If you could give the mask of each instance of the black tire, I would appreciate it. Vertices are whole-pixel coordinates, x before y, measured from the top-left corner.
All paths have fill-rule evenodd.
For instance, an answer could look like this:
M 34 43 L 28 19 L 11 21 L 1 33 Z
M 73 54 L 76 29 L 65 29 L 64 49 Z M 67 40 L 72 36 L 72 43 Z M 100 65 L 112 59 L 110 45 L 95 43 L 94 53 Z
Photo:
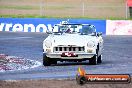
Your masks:
M 89 62 L 90 65 L 97 65 L 97 59 L 98 59 L 97 55 L 94 55 L 93 58 L 90 59 Z
M 55 58 L 54 60 L 52 59 L 51 63 L 56 65 L 57 64 L 57 60 Z
M 82 85 L 86 83 L 87 81 L 85 77 L 83 76 L 78 76 L 77 75 L 76 80 L 79 85 Z
M 50 66 L 51 64 L 50 58 L 45 55 L 43 55 L 43 65 L 46 66 Z
M 97 65 L 98 64 L 97 59 L 98 61 L 98 50 L 99 52 L 98 48 L 99 50 L 99 46 L 96 50 L 96 55 L 95 55 L 89 60 L 89 64 L 92 65 Z
M 97 63 L 102 63 L 102 56 L 101 54 L 98 58 Z

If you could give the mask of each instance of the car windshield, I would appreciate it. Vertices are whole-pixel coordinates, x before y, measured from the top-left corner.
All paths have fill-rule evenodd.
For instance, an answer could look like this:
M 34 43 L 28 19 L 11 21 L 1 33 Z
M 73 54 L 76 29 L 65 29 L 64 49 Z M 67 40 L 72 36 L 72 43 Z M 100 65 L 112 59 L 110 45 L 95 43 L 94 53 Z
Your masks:
M 86 35 L 94 33 L 96 31 L 95 26 L 91 25 L 83 25 L 81 31 L 80 29 L 80 33 L 83 35 Z
M 53 33 L 56 34 L 60 34 L 67 33 L 71 34 L 74 33 L 78 33 L 82 35 L 86 35 L 94 33 L 96 31 L 95 26 L 87 24 L 83 25 L 84 24 L 65 24 L 61 25 L 55 25 L 53 28 Z

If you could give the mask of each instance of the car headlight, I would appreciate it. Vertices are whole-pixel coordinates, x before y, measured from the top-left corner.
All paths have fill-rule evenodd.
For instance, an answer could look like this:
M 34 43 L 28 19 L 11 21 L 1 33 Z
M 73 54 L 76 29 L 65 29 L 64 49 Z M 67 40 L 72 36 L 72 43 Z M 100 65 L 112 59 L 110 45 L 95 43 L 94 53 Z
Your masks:
M 87 47 L 91 48 L 95 46 L 95 42 L 93 41 L 91 41 L 87 43 Z
M 45 46 L 48 48 L 50 48 L 52 45 L 51 41 L 47 40 L 45 42 Z

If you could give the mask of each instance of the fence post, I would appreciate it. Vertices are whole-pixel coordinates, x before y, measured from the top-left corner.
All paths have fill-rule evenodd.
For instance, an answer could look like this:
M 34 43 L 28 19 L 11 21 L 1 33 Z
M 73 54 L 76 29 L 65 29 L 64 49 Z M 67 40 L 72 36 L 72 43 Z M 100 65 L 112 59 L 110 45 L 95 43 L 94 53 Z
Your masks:
M 40 16 L 43 16 L 43 5 L 42 0 L 40 0 L 40 6 L 39 4 L 40 8 Z
M 84 18 L 85 8 L 84 1 L 82 1 L 82 15 Z
M 126 4 L 125 8 L 126 10 L 125 9 L 126 13 L 125 11 L 126 19 L 128 19 L 128 10 L 127 1 Z

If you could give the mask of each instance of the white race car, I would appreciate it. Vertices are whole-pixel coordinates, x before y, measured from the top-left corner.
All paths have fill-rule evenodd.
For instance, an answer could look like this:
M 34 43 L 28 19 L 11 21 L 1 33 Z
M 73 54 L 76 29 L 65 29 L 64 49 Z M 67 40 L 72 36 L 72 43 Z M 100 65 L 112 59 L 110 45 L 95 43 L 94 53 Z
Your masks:
M 89 64 L 95 65 L 99 63 L 102 63 L 102 58 L 103 42 L 102 33 L 96 33 L 96 30 L 94 25 L 84 24 L 71 24 L 67 22 L 62 22 L 62 23 L 54 25 L 53 30 L 52 32 L 48 32 L 49 34 L 49 35 L 43 42 L 43 65 L 46 66 L 50 66 L 52 64 L 57 64 L 57 61 L 74 61 L 79 62 L 89 60 Z

